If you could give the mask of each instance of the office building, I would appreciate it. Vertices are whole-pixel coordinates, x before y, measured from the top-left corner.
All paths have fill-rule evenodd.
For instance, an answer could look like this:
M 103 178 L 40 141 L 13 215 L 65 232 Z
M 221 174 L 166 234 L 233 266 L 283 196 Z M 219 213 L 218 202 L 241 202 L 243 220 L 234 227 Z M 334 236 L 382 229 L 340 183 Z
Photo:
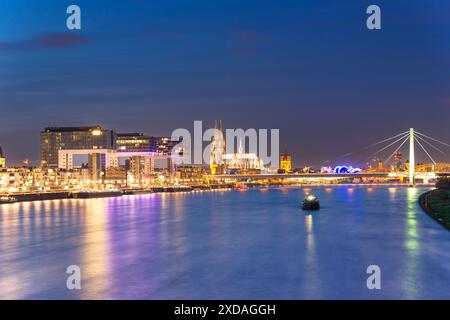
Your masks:
M 178 154 L 182 154 L 184 150 L 178 149 L 180 150 L 173 150 L 176 145 L 182 142 L 182 140 L 172 140 L 171 137 L 151 137 L 150 146 L 151 144 L 151 149 L 156 151 L 159 154 L 168 155 L 172 153 L 172 151 L 176 152 Z
M 116 136 L 116 144 L 118 152 L 123 151 L 147 152 L 156 151 L 155 148 L 152 149 L 152 145 L 153 141 L 152 137 L 145 136 L 143 133 L 118 133 Z
M 99 126 L 92 126 L 90 127 L 50 127 L 46 128 L 41 132 L 40 139 L 40 167 L 57 168 L 59 161 L 58 150 L 75 150 L 98 149 L 116 149 L 116 140 L 114 131 L 105 129 Z M 91 161 L 97 162 L 97 158 Z

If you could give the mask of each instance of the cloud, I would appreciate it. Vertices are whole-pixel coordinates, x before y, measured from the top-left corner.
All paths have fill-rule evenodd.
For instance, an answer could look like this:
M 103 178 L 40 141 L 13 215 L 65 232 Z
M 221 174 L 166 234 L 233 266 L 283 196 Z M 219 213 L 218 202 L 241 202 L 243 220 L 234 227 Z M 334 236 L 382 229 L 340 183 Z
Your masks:
M 67 48 L 87 43 L 88 39 L 84 36 L 75 33 L 53 32 L 48 32 L 39 34 L 31 38 L 24 40 L 18 41 L 0 42 L 0 50 L 24 50 L 35 49 L 58 48 Z

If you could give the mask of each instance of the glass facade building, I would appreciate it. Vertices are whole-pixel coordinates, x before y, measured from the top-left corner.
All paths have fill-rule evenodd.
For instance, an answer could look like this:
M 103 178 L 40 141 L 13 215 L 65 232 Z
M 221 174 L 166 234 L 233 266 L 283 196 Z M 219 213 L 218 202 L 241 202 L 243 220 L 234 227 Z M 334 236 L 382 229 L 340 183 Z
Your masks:
M 171 153 L 173 148 L 183 140 L 179 139 L 181 140 L 173 140 L 169 137 L 151 137 L 151 148 L 155 150 L 158 153 L 167 155 Z M 182 153 L 182 150 L 174 150 L 178 153 Z
M 173 140 L 169 137 L 158 137 L 146 136 L 142 133 L 118 133 L 116 140 L 117 150 L 120 151 L 152 152 L 166 155 L 170 154 L 174 146 L 176 146 L 182 140 Z
M 132 151 L 141 152 L 155 152 L 155 150 L 151 148 L 151 142 L 152 138 L 145 135 L 141 133 L 118 133 L 116 137 L 116 143 L 118 152 L 123 151 L 134 152 Z
M 43 130 L 40 135 L 40 161 L 41 167 L 58 167 L 58 150 L 83 149 L 116 149 L 116 133 L 112 130 L 105 129 L 99 126 L 92 126 L 90 127 L 48 127 Z

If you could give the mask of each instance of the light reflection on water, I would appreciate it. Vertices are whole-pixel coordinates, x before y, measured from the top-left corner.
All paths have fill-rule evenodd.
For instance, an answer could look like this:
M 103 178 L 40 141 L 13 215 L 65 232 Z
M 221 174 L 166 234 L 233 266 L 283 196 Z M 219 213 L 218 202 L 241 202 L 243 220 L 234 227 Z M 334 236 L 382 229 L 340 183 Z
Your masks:
M 35 299 L 53 298 L 76 299 L 147 298 L 151 299 L 178 298 L 192 299 L 203 298 L 256 299 L 335 298 L 396 298 L 403 299 L 426 298 L 450 298 L 448 287 L 450 280 L 450 234 L 421 211 L 417 204 L 417 197 L 427 189 L 417 188 L 370 186 L 327 187 L 251 189 L 243 192 L 233 191 L 127 196 L 116 198 L 81 200 L 58 200 L 4 205 L 0 207 L 0 299 L 28 298 Z M 376 263 L 382 268 L 382 290 L 376 292 L 366 289 L 366 267 Z M 82 291 L 66 290 L 66 267 L 73 264 L 80 265 L 82 274 Z M 322 210 L 307 214 L 298 208 L 305 193 L 315 193 L 321 201 Z
M 311 293 L 312 297 L 316 298 L 320 297 L 320 286 L 319 282 L 320 276 L 316 267 L 317 261 L 315 246 L 314 221 L 314 214 L 305 214 L 306 234 L 306 247 L 307 249 L 306 262 L 307 280 L 306 282 L 307 286 L 303 289 Z
M 109 213 L 106 209 L 107 202 L 102 199 L 93 199 L 90 205 L 86 207 L 86 214 L 89 218 L 90 222 L 84 225 L 84 234 L 81 245 L 85 248 L 82 252 L 81 263 L 72 263 L 78 265 L 83 266 L 81 275 L 89 280 L 84 282 L 84 288 L 81 292 L 83 298 L 87 299 L 94 298 L 104 292 L 108 292 L 110 284 L 108 280 L 111 278 L 110 244 L 109 233 L 109 228 L 104 226 L 109 226 Z M 133 237 L 133 231 L 129 235 Z
M 421 262 L 419 258 L 420 250 L 420 237 L 418 229 L 418 222 L 415 201 L 418 197 L 416 188 L 408 188 L 407 191 L 408 206 L 407 211 L 405 239 L 405 247 L 407 251 L 407 256 L 405 260 L 405 267 L 404 287 L 407 299 L 413 299 L 418 293 L 419 288 L 414 283 L 414 279 L 420 276 L 420 264 Z

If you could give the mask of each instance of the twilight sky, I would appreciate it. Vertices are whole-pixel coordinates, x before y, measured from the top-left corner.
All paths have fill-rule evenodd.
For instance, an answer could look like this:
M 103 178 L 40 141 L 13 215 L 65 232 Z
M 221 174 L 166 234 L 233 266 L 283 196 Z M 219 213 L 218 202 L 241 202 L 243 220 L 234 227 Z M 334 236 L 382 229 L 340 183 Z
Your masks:
M 37 164 L 39 149 L 39 131 L 47 126 L 101 125 L 121 132 L 140 131 L 152 135 L 168 135 L 176 128 L 192 129 L 194 120 L 203 120 L 205 125 L 212 125 L 215 119 L 222 119 L 226 128 L 280 128 L 281 146 L 287 145 L 297 165 L 318 165 L 327 160 L 339 161 L 338 156 L 361 148 L 370 143 L 406 130 L 410 127 L 450 143 L 450 2 L 445 0 L 328 1 L 246 0 L 73 0 L 0 1 L 0 143 L 10 163 L 18 163 L 27 157 Z M 82 12 L 82 31 L 66 30 L 66 7 L 71 4 L 80 5 Z M 366 7 L 371 4 L 380 5 L 382 12 L 382 30 L 371 31 L 366 28 Z M 450 161 L 450 156 L 435 155 L 437 159 Z M 350 158 L 347 163 L 358 160 Z

